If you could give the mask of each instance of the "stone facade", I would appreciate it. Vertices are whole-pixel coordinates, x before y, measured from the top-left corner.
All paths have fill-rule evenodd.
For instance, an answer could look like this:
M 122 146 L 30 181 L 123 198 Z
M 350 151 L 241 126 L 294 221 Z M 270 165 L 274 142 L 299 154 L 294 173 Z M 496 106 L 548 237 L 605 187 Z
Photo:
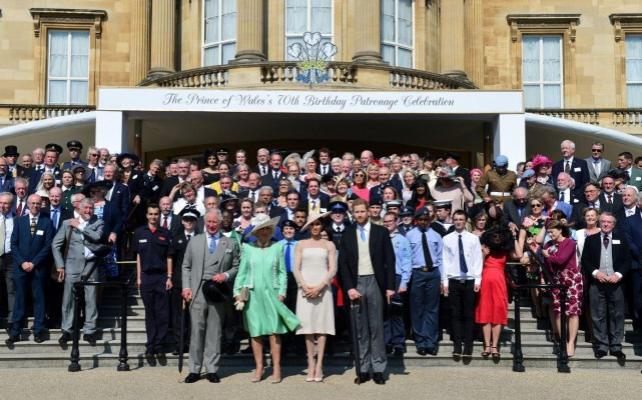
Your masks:
M 588 112 L 594 123 L 634 133 L 642 133 L 639 112 L 632 114 L 632 123 L 615 126 L 613 110 L 626 108 L 623 37 L 629 33 L 642 33 L 640 0 L 414 0 L 414 72 L 402 71 L 413 76 L 426 71 L 472 83 L 481 89 L 521 89 L 521 34 L 526 33 L 562 34 L 564 54 L 564 110 L 559 116 L 578 120 Z M 46 97 L 46 30 L 56 28 L 89 29 L 91 38 L 89 96 L 88 105 L 95 105 L 97 88 L 101 86 L 133 86 L 155 77 L 170 75 L 202 67 L 203 0 L 53 0 L 41 3 L 7 0 L 0 5 L 0 125 L 7 125 L 10 104 L 44 104 Z M 333 42 L 339 47 L 334 61 L 359 64 L 359 77 L 350 84 L 351 88 L 406 89 L 413 86 L 418 89 L 449 88 L 446 86 L 416 85 L 416 77 L 402 85 L 391 85 L 390 69 L 381 63 L 379 50 L 380 20 L 379 0 L 333 0 Z M 221 72 L 219 84 L 231 87 L 266 87 L 265 75 L 255 62 L 282 62 L 285 58 L 285 9 L 283 0 L 237 0 L 237 18 L 244 26 L 237 26 L 237 54 L 230 71 Z M 47 19 L 29 9 L 46 6 L 53 14 Z M 338 78 L 336 87 L 340 89 L 347 82 Z M 285 80 L 269 80 L 271 87 Z

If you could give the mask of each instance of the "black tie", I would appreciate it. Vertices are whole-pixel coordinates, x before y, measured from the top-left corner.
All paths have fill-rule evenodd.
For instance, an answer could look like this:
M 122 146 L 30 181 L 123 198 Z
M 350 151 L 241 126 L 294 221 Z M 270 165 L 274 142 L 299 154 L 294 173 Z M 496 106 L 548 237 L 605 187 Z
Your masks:
M 608 194 L 607 197 L 608 195 L 607 200 L 608 198 L 607 202 L 610 204 L 612 204 L 612 194 Z
M 604 235 L 603 240 L 603 244 L 605 249 L 607 249 L 609 245 L 609 237 L 608 235 Z
M 430 268 L 433 266 L 433 262 L 427 240 L 426 233 L 427 232 L 426 228 L 420 228 L 422 239 L 422 245 L 426 267 Z
M 461 234 L 459 234 L 458 237 L 459 257 L 460 265 L 460 269 L 463 274 L 467 274 L 468 270 L 465 257 L 463 243 Z

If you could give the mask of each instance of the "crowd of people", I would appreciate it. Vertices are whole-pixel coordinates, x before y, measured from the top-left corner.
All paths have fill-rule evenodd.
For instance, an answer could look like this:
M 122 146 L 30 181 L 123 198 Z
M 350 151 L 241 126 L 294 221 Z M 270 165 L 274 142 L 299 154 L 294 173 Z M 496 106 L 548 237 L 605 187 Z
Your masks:
M 569 358 L 574 356 L 578 330 L 583 327 L 598 359 L 610 354 L 623 363 L 624 318 L 630 315 L 638 332 L 642 327 L 642 158 L 623 151 L 614 163 L 603 158 L 604 144 L 593 143 L 589 158 L 578 158 L 572 141 L 561 142 L 561 158 L 555 162 L 545 155 L 536 155 L 509 171 L 507 157 L 498 154 L 491 165 L 469 170 L 460 165 L 461 155 L 450 151 L 442 156 L 405 154 L 375 157 L 370 150 L 336 156 L 326 147 L 302 155 L 260 148 L 254 162 L 244 150 L 206 150 L 201 163 L 189 159 L 152 160 L 145 166 L 136 154 L 110 154 L 109 149 L 87 148 L 85 162 L 82 143 L 74 139 L 66 144 L 69 161 L 59 165 L 62 147 L 53 143 L 20 156 L 16 147 L 9 144 L 0 160 L 0 268 L 8 347 L 21 340 L 28 313 L 33 312 L 33 341 L 44 342 L 48 328 L 61 328 L 60 346 L 70 341 L 74 312 L 74 284 L 83 278 L 118 279 L 129 270 L 116 261 L 136 260 L 136 281 L 145 307 L 146 357 L 151 364 L 171 353 L 190 352 L 188 383 L 198 381 L 204 368 L 208 381 L 217 383 L 221 354 L 239 352 L 242 338 L 248 335 L 256 366 L 253 383 L 264 379 L 264 345 L 271 351 L 273 384 L 281 381 L 281 356 L 289 351 L 307 355 L 307 382 L 323 382 L 323 356 L 352 341 L 358 365 L 358 382 L 385 384 L 387 357 L 404 355 L 408 338 L 414 341 L 419 356 L 437 355 L 444 331 L 450 333 L 455 360 L 472 358 L 476 327 L 481 331 L 483 358 L 500 359 L 500 334 L 508 319 L 509 281 L 560 284 L 565 292 L 568 335 L 561 338 L 561 289 L 530 291 L 535 316 L 550 323 L 550 338 L 558 352 L 565 345 Z M 99 297 L 94 286 L 84 286 L 83 340 L 96 345 Z

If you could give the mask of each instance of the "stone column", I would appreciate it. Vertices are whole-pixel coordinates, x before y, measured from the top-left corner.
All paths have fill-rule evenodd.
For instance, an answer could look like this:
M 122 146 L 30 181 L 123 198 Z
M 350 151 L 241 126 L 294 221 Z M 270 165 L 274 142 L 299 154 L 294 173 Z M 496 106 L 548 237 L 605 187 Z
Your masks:
M 501 154 L 509 158 L 509 169 L 515 170 L 517 163 L 526 159 L 526 141 L 525 118 L 525 114 L 499 114 L 493 122 L 493 158 Z
M 149 72 L 150 77 L 167 74 L 174 72 L 175 68 L 174 62 L 175 58 L 175 31 L 176 27 L 175 14 L 175 0 L 154 0 L 152 8 L 151 56 L 151 68 Z
M 466 0 L 465 19 L 465 36 L 466 40 L 465 57 L 465 64 L 468 77 L 474 82 L 477 87 L 482 88 L 484 83 L 484 60 L 483 17 L 483 0 Z
M 150 68 L 149 27 L 150 5 L 149 0 L 131 0 L 131 16 L 130 20 L 131 28 L 130 72 L 130 86 L 136 86 L 145 78 Z
M 381 14 L 381 10 L 380 1 L 362 0 L 349 0 L 352 7 L 351 13 L 353 18 L 352 25 L 353 39 L 355 52 L 352 58 L 354 62 L 376 64 L 383 63 L 381 55 Z
M 264 61 L 266 57 L 263 50 L 264 15 L 263 0 L 237 0 L 237 52 L 235 58 L 231 63 L 248 63 Z
M 465 35 L 464 16 L 464 0 L 449 0 L 441 2 L 440 28 L 441 32 L 441 72 L 449 75 L 465 77 L 465 47 L 464 39 Z

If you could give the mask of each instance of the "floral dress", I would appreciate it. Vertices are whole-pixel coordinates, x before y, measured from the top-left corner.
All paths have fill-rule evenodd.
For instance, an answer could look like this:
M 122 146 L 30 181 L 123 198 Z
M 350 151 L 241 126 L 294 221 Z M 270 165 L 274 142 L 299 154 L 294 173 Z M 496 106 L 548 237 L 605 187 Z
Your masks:
M 552 274 L 552 283 L 567 286 L 567 293 L 566 316 L 580 316 L 582 311 L 581 307 L 583 295 L 583 278 L 580 270 L 577 264 L 576 249 L 576 244 L 574 240 L 570 238 L 565 238 L 562 242 L 558 243 L 551 241 L 547 242 L 544 248 L 548 250 L 551 255 L 546 260 L 546 266 Z M 556 314 L 560 313 L 560 289 L 553 289 L 553 309 Z

